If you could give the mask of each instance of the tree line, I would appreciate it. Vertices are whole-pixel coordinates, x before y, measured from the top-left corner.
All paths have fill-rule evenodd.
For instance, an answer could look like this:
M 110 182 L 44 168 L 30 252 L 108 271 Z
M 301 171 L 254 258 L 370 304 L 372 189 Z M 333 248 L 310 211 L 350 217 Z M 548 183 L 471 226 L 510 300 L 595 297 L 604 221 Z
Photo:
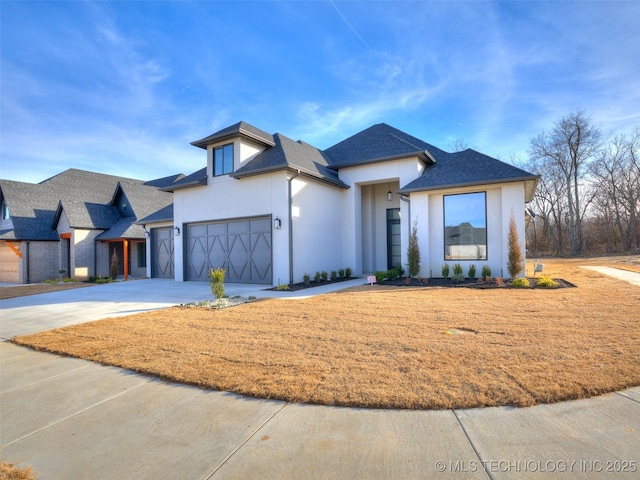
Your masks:
M 625 252 L 640 253 L 640 129 L 637 125 L 631 133 L 605 135 L 582 110 L 578 110 L 556 122 L 549 131 L 544 131 L 530 140 L 528 160 L 515 162 L 520 168 L 541 176 L 534 199 L 528 206 L 533 215 L 527 226 L 527 248 L 530 256 L 549 254 L 578 256 L 582 255 Z

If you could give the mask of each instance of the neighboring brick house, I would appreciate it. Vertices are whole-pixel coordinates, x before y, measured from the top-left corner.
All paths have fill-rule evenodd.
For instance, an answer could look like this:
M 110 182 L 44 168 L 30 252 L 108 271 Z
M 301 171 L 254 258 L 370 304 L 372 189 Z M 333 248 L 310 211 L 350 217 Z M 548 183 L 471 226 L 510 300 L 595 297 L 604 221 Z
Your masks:
M 38 184 L 0 180 L 0 195 L 2 203 L 2 217 L 0 221 L 0 281 L 18 283 L 34 283 L 56 278 L 60 269 L 66 269 L 65 275 L 83 281 L 92 276 L 104 276 L 109 274 L 110 259 L 115 251 L 118 258 L 120 276 L 146 277 L 146 233 L 143 226 L 135 223 L 138 219 L 150 215 L 171 205 L 172 195 L 157 189 L 182 178 L 181 174 L 147 182 L 75 169 L 70 169 Z
M 440 276 L 443 263 L 461 263 L 465 271 L 474 263 L 478 271 L 487 264 L 497 276 L 507 273 L 509 217 L 513 213 L 524 252 L 526 213 L 524 205 L 532 200 L 539 177 L 473 150 L 449 153 L 386 124 L 374 125 L 325 150 L 320 150 L 302 141 L 294 141 L 279 133 L 269 134 L 243 121 L 191 144 L 206 151 L 206 166 L 162 189 L 174 194 L 173 211 L 140 220 L 151 230 L 153 257 L 157 249 L 163 256 L 161 264 L 180 281 L 191 280 L 206 281 L 209 268 L 224 267 L 227 271 L 227 281 L 270 284 L 301 282 L 303 275 L 349 267 L 355 275 L 407 264 L 407 248 L 411 229 L 416 225 L 422 258 L 421 277 Z M 157 276 L 149 265 L 148 276 Z

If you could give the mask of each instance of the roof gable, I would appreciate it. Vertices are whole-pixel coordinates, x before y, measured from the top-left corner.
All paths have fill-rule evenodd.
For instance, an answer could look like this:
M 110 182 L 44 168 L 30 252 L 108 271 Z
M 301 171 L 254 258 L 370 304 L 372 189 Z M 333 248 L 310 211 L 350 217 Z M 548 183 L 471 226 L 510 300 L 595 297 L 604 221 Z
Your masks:
M 442 156 L 437 163 L 426 167 L 422 175 L 399 190 L 400 193 L 409 193 L 413 191 L 421 191 L 486 184 L 520 181 L 532 181 L 537 182 L 538 177 L 514 166 L 470 149 Z
M 239 169 L 231 175 L 235 178 L 240 178 L 284 169 L 295 170 L 317 179 L 345 188 L 349 188 L 339 178 L 336 172 L 328 168 L 328 160 L 321 151 L 309 144 L 301 141 L 294 141 L 284 135 L 277 133 L 273 136 L 275 145 L 260 153 L 246 165 Z
M 447 153 L 419 139 L 386 124 L 382 123 L 368 128 L 324 150 L 325 155 L 329 158 L 332 168 L 340 168 L 411 156 L 421 156 L 426 163 L 434 163 L 438 157 Z

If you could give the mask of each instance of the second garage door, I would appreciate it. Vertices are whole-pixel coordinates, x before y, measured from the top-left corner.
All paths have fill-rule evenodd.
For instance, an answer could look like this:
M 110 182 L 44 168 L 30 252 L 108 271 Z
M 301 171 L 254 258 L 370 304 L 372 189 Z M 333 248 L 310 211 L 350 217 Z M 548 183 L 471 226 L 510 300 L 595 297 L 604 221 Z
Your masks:
M 208 273 L 211 268 L 223 267 L 226 271 L 225 281 L 239 283 L 253 283 L 272 284 L 272 252 L 271 221 L 270 217 L 254 218 L 228 221 L 193 224 L 187 226 L 187 280 L 208 281 Z

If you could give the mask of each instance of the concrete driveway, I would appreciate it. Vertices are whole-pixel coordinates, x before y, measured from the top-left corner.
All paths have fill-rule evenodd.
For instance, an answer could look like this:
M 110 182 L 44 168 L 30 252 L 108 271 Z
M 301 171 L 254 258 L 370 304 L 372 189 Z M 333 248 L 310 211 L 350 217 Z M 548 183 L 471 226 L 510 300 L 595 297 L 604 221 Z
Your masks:
M 171 383 L 120 369 L 35 351 L 2 341 L 0 345 L 0 440 L 3 461 L 33 468 L 40 479 L 85 479 L 336 478 L 637 478 L 640 459 L 640 387 L 585 400 L 520 409 L 509 408 L 433 411 L 376 410 L 327 407 L 255 399 Z M 1 301 L 1 337 L 5 338 L 64 325 L 210 298 L 209 284 L 175 282 L 166 280 L 140 280 Z M 296 296 L 262 291 L 251 285 L 229 285 L 228 294 Z

